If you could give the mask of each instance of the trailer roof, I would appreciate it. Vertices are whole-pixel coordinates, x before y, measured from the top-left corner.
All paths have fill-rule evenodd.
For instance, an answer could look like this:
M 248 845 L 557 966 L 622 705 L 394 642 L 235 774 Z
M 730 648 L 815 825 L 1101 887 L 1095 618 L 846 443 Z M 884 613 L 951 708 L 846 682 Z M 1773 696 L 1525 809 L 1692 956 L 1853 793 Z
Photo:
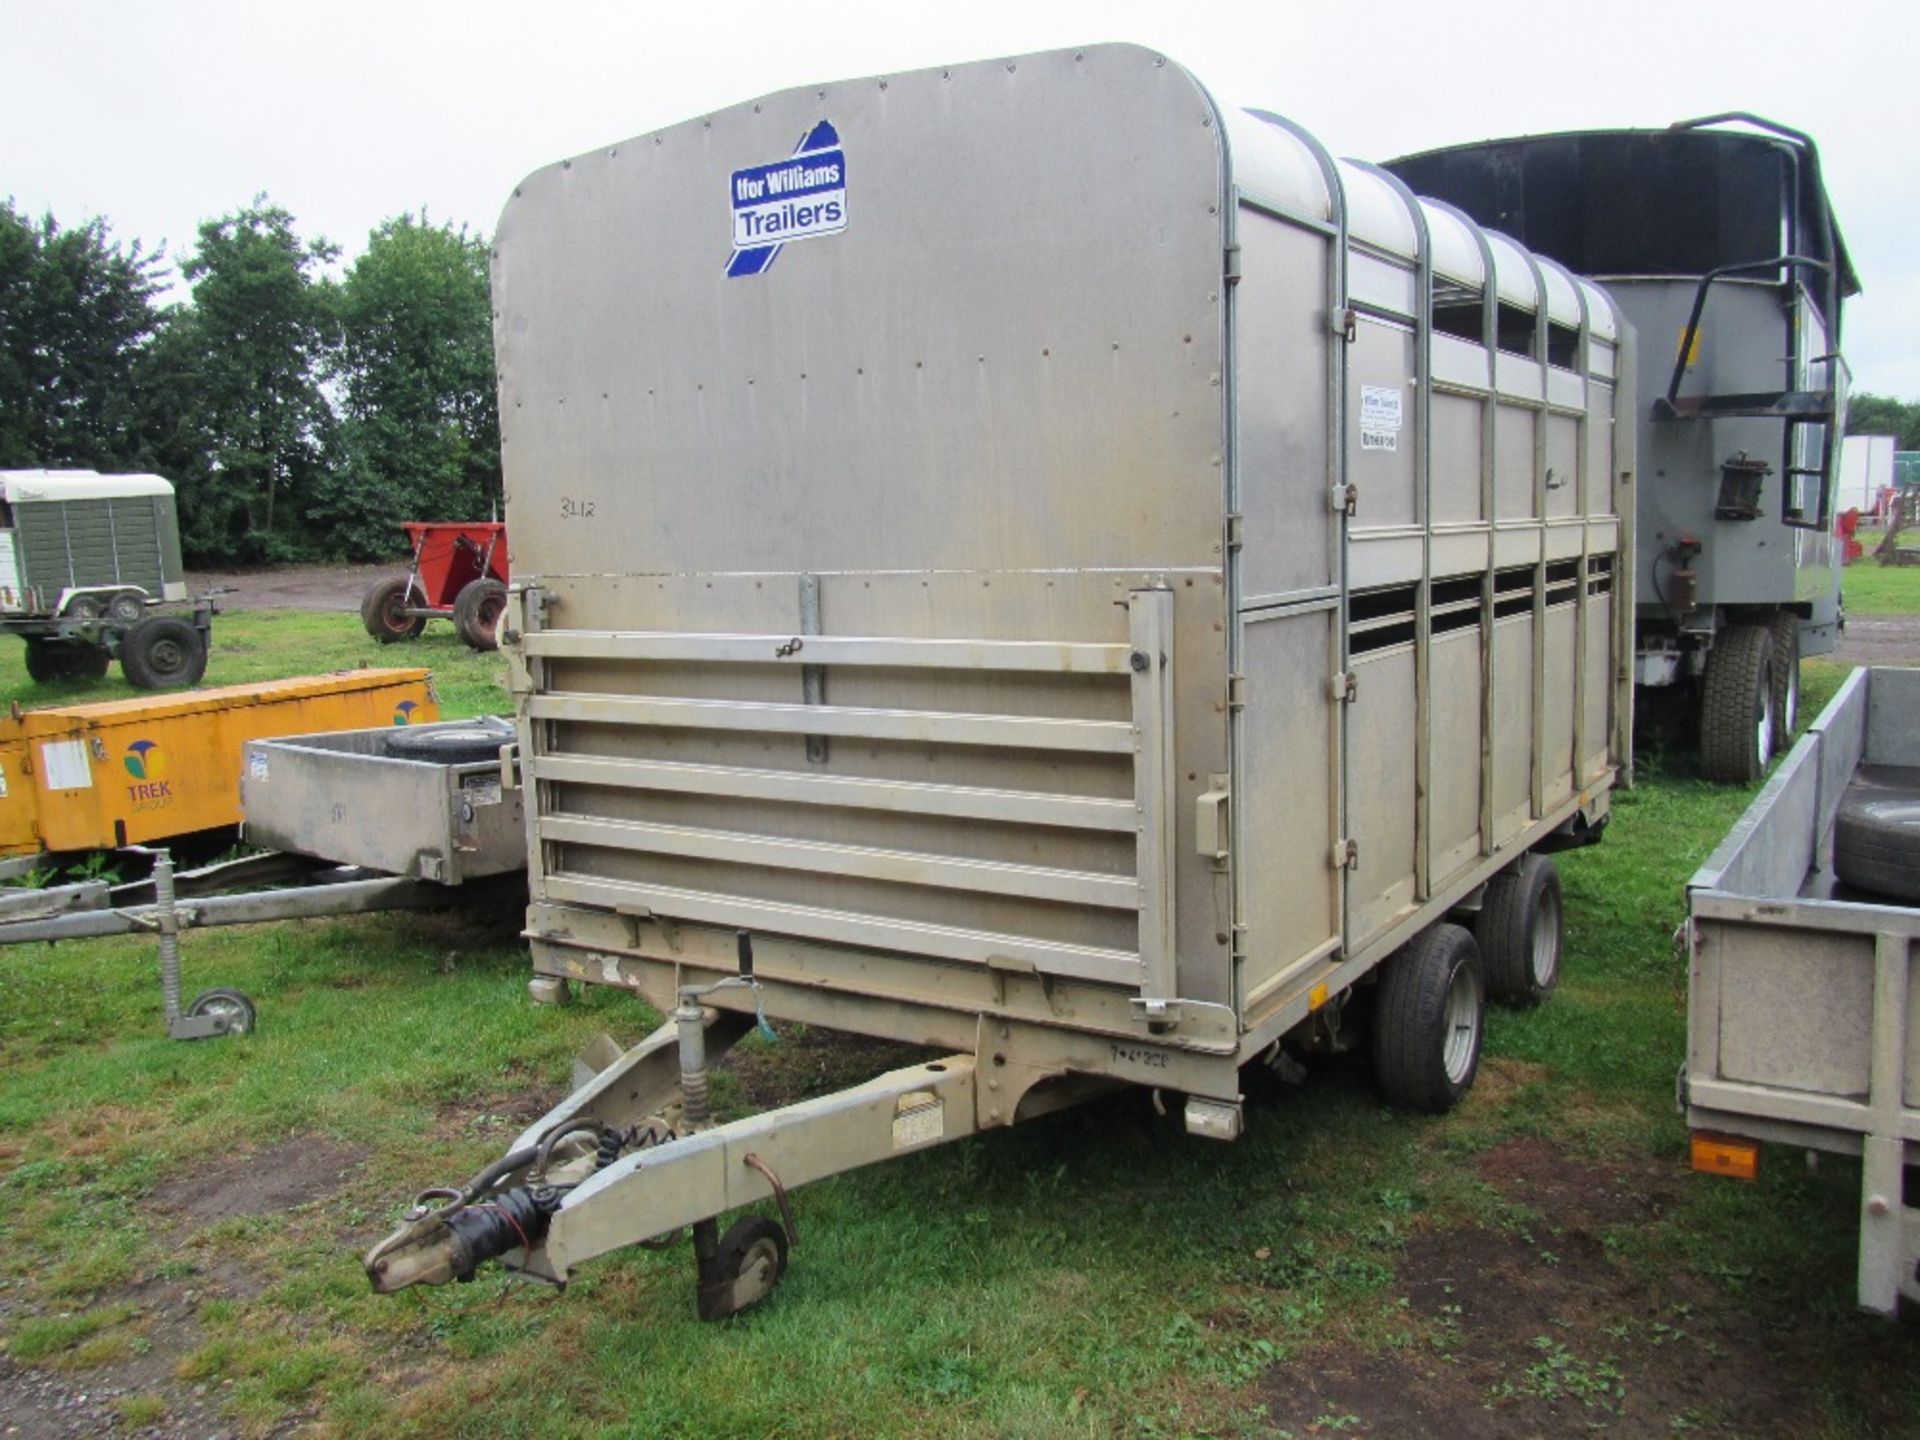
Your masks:
M 18 469 L 0 471 L 0 497 L 10 504 L 83 499 L 102 499 L 174 494 L 174 488 L 165 478 L 150 474 L 127 474 L 105 475 L 89 470 Z
M 1733 113 L 1659 129 L 1602 129 L 1504 137 L 1429 149 L 1385 162 L 1417 190 L 1438 192 L 1485 224 L 1501 226 L 1528 247 L 1555 257 L 1580 274 L 1699 274 L 1719 264 L 1778 253 L 1777 199 L 1757 195 L 1740 167 L 1761 156 L 1781 156 L 1790 164 L 1792 203 L 1812 233 L 1802 240 L 1834 265 L 1841 299 L 1859 294 L 1862 287 L 1824 188 L 1817 149 L 1808 137 L 1756 117 Z

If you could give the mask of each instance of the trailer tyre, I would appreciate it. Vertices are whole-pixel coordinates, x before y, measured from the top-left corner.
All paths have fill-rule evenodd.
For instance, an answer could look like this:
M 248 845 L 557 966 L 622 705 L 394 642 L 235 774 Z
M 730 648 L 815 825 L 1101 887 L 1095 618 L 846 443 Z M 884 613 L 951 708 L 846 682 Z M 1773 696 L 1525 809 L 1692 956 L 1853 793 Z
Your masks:
M 1773 681 L 1776 753 L 1783 753 L 1791 746 L 1799 717 L 1801 680 L 1800 665 L 1800 616 L 1786 611 L 1776 616 L 1771 627 L 1773 646 Z
M 765 1300 L 779 1283 L 788 1264 L 789 1240 L 781 1224 L 762 1216 L 749 1216 L 734 1223 L 722 1237 L 717 1251 L 716 1272 L 720 1285 L 702 1296 L 701 1319 L 716 1320 L 735 1314 Z
M 140 622 L 125 634 L 120 646 L 120 663 L 126 679 L 137 688 L 151 690 L 188 688 L 198 683 L 204 676 L 209 657 L 202 633 L 186 620 L 173 616 L 154 616 Z
M 1537 1005 L 1547 998 L 1557 981 L 1564 941 L 1564 915 L 1562 886 L 1555 864 L 1546 857 L 1530 853 L 1489 881 L 1474 927 L 1489 998 L 1520 1009 Z
M 471 582 L 461 590 L 456 598 L 453 614 L 455 627 L 467 644 L 478 652 L 495 651 L 498 647 L 496 626 L 506 607 L 508 593 L 504 584 L 489 576 Z
M 462 725 L 448 728 L 413 730 L 396 727 L 384 736 L 384 754 L 394 758 L 418 760 L 451 765 L 498 761 L 500 748 L 515 739 L 513 731 L 480 725 Z
M 361 608 L 361 619 L 368 634 L 384 645 L 417 638 L 425 628 L 425 617 L 406 615 L 406 608 L 422 603 L 411 576 L 398 576 L 379 581 L 366 592 Z
M 1480 1056 L 1484 1015 L 1484 988 L 1479 952 L 1471 933 L 1457 924 L 1436 923 L 1383 964 L 1376 992 L 1372 1049 L 1374 1073 L 1382 1094 L 1392 1105 L 1438 1114 L 1451 1110 L 1472 1085 Z
M 1772 630 L 1766 625 L 1742 624 L 1729 627 L 1714 644 L 1707 658 L 1701 714 L 1701 770 L 1710 781 L 1745 784 L 1758 780 L 1773 749 L 1777 732 Z
M 66 642 L 33 636 L 26 638 L 25 664 L 29 677 L 37 683 L 71 680 L 94 680 L 105 677 L 111 660 L 105 649 L 96 645 L 77 642 Z
M 186 1013 L 192 1017 L 215 1017 L 225 1021 L 224 1035 L 245 1035 L 253 1032 L 257 1019 L 254 1005 L 248 996 L 236 989 L 221 987 L 203 991 L 189 1003 Z
M 1849 885 L 1887 897 L 1920 902 L 1920 786 L 1877 783 L 1870 779 L 1853 783 L 1843 797 L 1835 818 L 1833 866 L 1836 874 Z

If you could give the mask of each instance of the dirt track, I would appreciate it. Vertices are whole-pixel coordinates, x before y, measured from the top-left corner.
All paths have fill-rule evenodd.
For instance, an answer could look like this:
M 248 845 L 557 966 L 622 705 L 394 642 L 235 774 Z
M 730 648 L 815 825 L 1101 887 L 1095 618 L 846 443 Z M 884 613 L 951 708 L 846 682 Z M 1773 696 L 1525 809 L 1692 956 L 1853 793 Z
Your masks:
M 312 565 L 248 571 L 226 570 L 188 573 L 189 594 L 198 595 L 211 588 L 221 591 L 217 603 L 222 610 L 293 609 L 319 611 L 356 611 L 367 589 L 379 578 L 406 573 L 408 563 L 403 559 L 379 565 Z

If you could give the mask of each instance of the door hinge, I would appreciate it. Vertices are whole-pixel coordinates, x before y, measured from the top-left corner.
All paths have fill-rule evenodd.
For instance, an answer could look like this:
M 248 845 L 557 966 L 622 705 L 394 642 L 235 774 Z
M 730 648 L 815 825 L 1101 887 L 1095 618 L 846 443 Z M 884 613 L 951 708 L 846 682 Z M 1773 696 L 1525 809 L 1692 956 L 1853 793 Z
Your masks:
M 1241 260 L 1241 247 L 1237 242 L 1224 247 L 1223 270 L 1225 283 L 1230 286 L 1238 283 L 1242 279 Z
M 1244 673 L 1230 673 L 1227 678 L 1227 703 L 1230 710 L 1236 710 L 1244 708 L 1246 701 L 1246 688 L 1247 678 Z
M 1336 313 L 1333 319 L 1333 332 L 1349 344 L 1357 340 L 1359 317 L 1357 310 L 1349 307 Z
M 1353 702 L 1357 696 L 1357 673 L 1350 671 L 1344 671 L 1335 674 L 1331 679 L 1331 698 L 1337 702 Z
M 1228 549 L 1240 549 L 1243 545 L 1243 516 L 1239 513 L 1229 513 L 1226 518 L 1225 544 Z
M 1329 493 L 1330 507 L 1334 513 L 1351 517 L 1357 515 L 1358 485 L 1349 483 L 1333 486 Z
M 1346 870 L 1357 869 L 1359 862 L 1359 847 L 1357 841 L 1350 838 L 1335 841 L 1332 853 L 1332 861 L 1335 869 Z

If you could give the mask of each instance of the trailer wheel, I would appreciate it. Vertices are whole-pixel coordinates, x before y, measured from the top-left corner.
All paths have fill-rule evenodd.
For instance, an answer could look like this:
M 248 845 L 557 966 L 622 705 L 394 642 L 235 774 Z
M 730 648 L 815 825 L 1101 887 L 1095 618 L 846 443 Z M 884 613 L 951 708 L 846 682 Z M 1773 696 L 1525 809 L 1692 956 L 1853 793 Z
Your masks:
M 1768 625 L 1742 624 L 1729 627 L 1714 644 L 1707 657 L 1701 713 L 1701 770 L 1710 781 L 1746 784 L 1759 778 L 1772 751 L 1777 732 L 1772 633 Z
M 221 987 L 207 990 L 194 997 L 186 1009 L 190 1017 L 213 1017 L 225 1021 L 224 1035 L 245 1035 L 253 1032 L 257 1019 L 254 1005 L 248 996 L 236 989 Z
M 735 1222 L 722 1237 L 717 1250 L 714 1285 L 702 1285 L 700 1319 L 717 1320 L 736 1314 L 768 1298 L 786 1270 L 789 1248 L 788 1236 L 780 1224 L 766 1217 L 750 1216 Z
M 107 618 L 120 625 L 130 626 L 138 623 L 145 615 L 145 605 L 141 596 L 135 592 L 123 591 L 112 596 L 108 602 L 106 612 Z
M 186 688 L 197 684 L 204 675 L 208 661 L 207 647 L 201 634 L 189 621 L 173 616 L 154 616 L 140 622 L 125 634 L 120 646 L 120 664 L 127 680 L 137 688 L 151 690 Z
M 1375 998 L 1373 1064 L 1377 1084 L 1390 1104 L 1437 1114 L 1451 1110 L 1472 1085 L 1480 1056 L 1484 1013 L 1484 989 L 1478 949 L 1471 933 L 1457 924 L 1437 922 L 1383 964 Z
M 496 625 L 507 605 L 507 591 L 505 585 L 489 576 L 472 581 L 459 592 L 454 605 L 453 618 L 456 629 L 468 645 L 478 652 L 495 651 L 498 647 Z
M 516 734 L 510 729 L 471 724 L 444 728 L 415 730 L 396 727 L 383 736 L 382 750 L 392 758 L 419 760 L 451 765 L 498 761 L 500 748 L 514 740 Z
M 1480 953 L 1488 997 L 1514 1007 L 1530 1007 L 1546 1000 L 1557 980 L 1564 938 L 1563 888 L 1553 861 L 1531 852 L 1488 882 L 1483 903 L 1473 928 Z
M 111 660 L 103 647 L 82 642 L 60 641 L 37 636 L 26 637 L 25 664 L 29 677 L 37 683 L 70 680 L 93 680 L 105 677 Z
M 425 617 L 405 614 L 407 608 L 422 602 L 411 576 L 398 576 L 379 581 L 366 592 L 361 608 L 361 619 L 368 634 L 384 645 L 417 638 L 425 628 Z
M 1783 612 L 1775 617 L 1771 627 L 1773 646 L 1773 684 L 1775 724 L 1775 751 L 1783 753 L 1791 746 L 1798 721 L 1801 682 L 1800 663 L 1800 617 L 1790 612 Z
M 1844 795 L 1834 821 L 1834 871 L 1846 884 L 1884 896 L 1920 902 L 1920 787 L 1880 783 L 1866 777 L 1853 783 Z

